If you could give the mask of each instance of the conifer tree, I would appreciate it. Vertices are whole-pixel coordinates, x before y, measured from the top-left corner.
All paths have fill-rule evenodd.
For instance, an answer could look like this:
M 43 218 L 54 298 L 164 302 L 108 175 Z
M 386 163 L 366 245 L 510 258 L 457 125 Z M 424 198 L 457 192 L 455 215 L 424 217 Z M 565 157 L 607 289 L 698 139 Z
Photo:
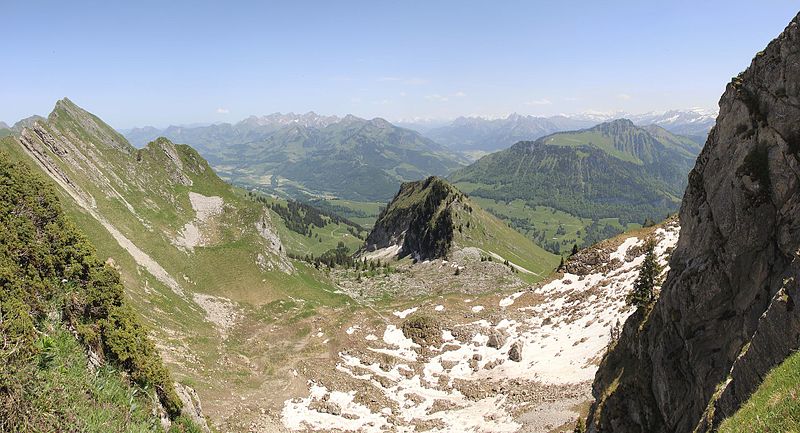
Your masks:
M 660 283 L 662 268 L 655 253 L 655 247 L 656 243 L 651 238 L 645 245 L 646 253 L 637 278 L 634 282 L 634 288 L 628 296 L 628 303 L 639 308 L 647 306 L 651 304 L 655 301 L 655 292 L 656 288 Z

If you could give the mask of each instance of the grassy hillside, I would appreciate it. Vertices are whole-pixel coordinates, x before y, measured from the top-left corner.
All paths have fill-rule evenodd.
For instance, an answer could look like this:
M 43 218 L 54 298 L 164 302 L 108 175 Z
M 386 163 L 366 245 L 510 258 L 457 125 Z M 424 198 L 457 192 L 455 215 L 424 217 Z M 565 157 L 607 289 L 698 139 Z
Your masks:
M 309 322 L 321 311 L 350 308 L 351 300 L 338 292 L 323 271 L 286 257 L 291 250 L 322 249 L 352 237 L 345 224 L 327 222 L 313 229 L 310 237 L 293 232 L 288 221 L 244 191 L 224 183 L 192 148 L 159 139 L 137 150 L 105 123 L 66 100 L 61 100 L 47 119 L 35 121 L 18 136 L 2 138 L 0 146 L 14 161 L 22 161 L 47 176 L 47 182 L 55 186 L 67 213 L 87 234 L 103 259 L 108 259 L 119 272 L 126 287 L 125 298 L 151 328 L 160 352 L 177 378 L 194 384 L 214 420 L 239 431 L 248 427 L 244 405 L 224 406 L 236 396 L 252 393 L 266 382 L 288 374 L 285 357 L 295 350 L 293 344 L 308 337 Z M 250 404 L 256 404 L 271 393 L 251 395 Z M 273 333 L 264 334 L 265 326 L 273 326 Z M 282 244 L 282 234 L 291 248 Z
M 309 202 L 316 207 L 342 216 L 356 223 L 365 228 L 371 228 L 374 224 L 383 207 L 385 207 L 386 202 L 359 201 L 340 199 L 314 199 Z
M 780 432 L 800 432 L 800 353 L 795 353 L 787 358 L 782 364 L 774 368 L 766 377 L 755 393 L 748 400 L 734 415 L 723 422 L 719 429 L 719 433 Z
M 248 197 L 266 205 L 273 216 L 272 220 L 276 222 L 277 231 L 288 254 L 295 256 L 319 256 L 325 252 L 336 248 L 341 241 L 351 251 L 355 251 L 361 246 L 367 234 L 367 230 L 357 224 L 334 213 L 321 210 L 309 205 L 289 200 L 266 196 L 250 192 Z
M 458 187 L 479 199 L 488 200 L 484 203 L 496 215 L 509 221 L 517 228 L 550 250 L 564 252 L 575 243 L 581 246 L 637 226 L 647 220 L 658 221 L 676 210 L 698 148 L 697 144 L 686 138 L 676 136 L 656 126 L 636 127 L 628 120 L 618 120 L 580 131 L 556 133 L 533 142 L 520 142 L 508 149 L 487 156 L 448 176 Z M 548 209 L 558 218 L 555 232 L 551 230 L 553 217 L 539 212 Z
M 161 431 L 160 418 L 154 414 L 161 406 L 172 419 L 194 431 L 199 431 L 191 422 L 181 417 L 182 404 L 174 389 L 172 380 L 139 318 L 125 300 L 119 274 L 95 255 L 95 250 L 64 214 L 54 190 L 25 164 L 11 162 L 7 154 L 0 152 L 0 269 L 0 329 L 4 338 L 0 350 L 0 430 L 9 432 L 24 431 Z M 87 351 L 91 352 L 97 367 L 90 367 Z

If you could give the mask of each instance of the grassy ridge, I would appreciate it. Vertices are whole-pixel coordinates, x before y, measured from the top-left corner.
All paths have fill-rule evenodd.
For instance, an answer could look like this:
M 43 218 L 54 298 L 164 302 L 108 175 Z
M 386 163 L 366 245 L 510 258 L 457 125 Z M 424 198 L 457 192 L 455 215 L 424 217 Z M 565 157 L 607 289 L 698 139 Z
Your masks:
M 347 306 L 352 300 L 338 293 L 324 272 L 286 258 L 269 236 L 259 233 L 264 227 L 281 235 L 288 230 L 287 224 L 263 204 L 248 198 L 245 191 L 226 184 L 192 148 L 158 139 L 141 149 L 134 148 L 100 120 L 68 101 L 60 101 L 50 116 L 28 130 L 29 146 L 52 163 L 53 171 L 64 175 L 85 200 L 91 203 L 89 212 L 61 186 L 54 189 L 64 204 L 65 213 L 85 231 L 98 251 L 98 256 L 118 270 L 126 287 L 120 296 L 142 316 L 142 321 L 148 325 L 174 376 L 195 387 L 212 415 L 218 417 L 214 403 L 262 384 L 272 369 L 286 367 L 279 359 L 291 353 L 289 343 L 266 341 L 260 308 L 275 303 L 296 302 L 300 311 L 287 313 L 302 321 L 324 309 Z M 237 313 L 235 328 L 223 339 L 219 326 L 196 300 L 194 293 L 227 298 Z M 154 276 L 105 228 L 99 219 L 104 219 L 167 272 L 181 287 L 182 295 Z M 190 193 L 223 199 L 219 212 L 202 222 L 198 220 L 189 197 Z M 42 172 L 18 137 L 5 137 L 0 143 L 14 161 L 21 161 Z M 189 250 L 181 248 L 174 242 L 187 223 L 195 223 L 202 231 L 202 243 Z M 229 368 L 224 363 L 228 354 L 236 354 L 260 364 L 258 368 L 246 365 Z M 330 244 L 348 232 L 326 226 L 330 231 L 322 245 Z M 57 138 L 52 145 L 40 142 L 38 132 Z M 295 246 L 319 247 L 306 238 L 301 235 Z M 55 181 L 47 176 L 45 183 L 55 186 Z
M 585 246 L 641 225 L 648 221 L 659 221 L 677 210 L 691 168 L 699 148 L 692 140 L 674 135 L 657 126 L 639 127 L 626 120 L 617 120 L 579 131 L 555 133 L 532 142 L 520 142 L 508 149 L 485 156 L 471 165 L 453 173 L 448 177 L 458 187 L 469 194 L 499 216 L 552 252 L 565 253 L 575 244 Z

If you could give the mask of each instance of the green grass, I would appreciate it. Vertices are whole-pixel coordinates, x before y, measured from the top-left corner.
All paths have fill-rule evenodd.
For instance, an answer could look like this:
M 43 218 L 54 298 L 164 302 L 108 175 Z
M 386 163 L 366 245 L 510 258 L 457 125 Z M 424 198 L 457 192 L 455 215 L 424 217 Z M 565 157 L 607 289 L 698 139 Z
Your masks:
M 145 432 L 162 431 L 159 419 L 150 413 L 157 400 L 154 392 L 133 386 L 123 379 L 120 373 L 111 367 L 104 366 L 93 372 L 86 368 L 88 361 L 84 350 L 67 330 L 58 325 L 49 324 L 56 327 L 49 335 L 41 336 L 38 344 L 42 349 L 39 355 L 32 362 L 35 366 L 29 379 L 27 393 L 30 400 L 23 403 L 27 406 L 17 408 L 28 413 L 28 423 L 21 430 L 40 431 L 123 432 Z
M 780 365 L 772 369 L 757 390 L 739 410 L 731 417 L 723 422 L 719 429 L 719 433 L 748 433 L 752 432 L 771 433 L 795 433 L 800 432 L 800 351 L 790 356 Z
M 494 253 L 511 262 L 532 272 L 532 275 L 521 271 L 518 275 L 531 283 L 545 278 L 555 269 L 559 262 L 559 257 L 543 249 L 504 222 L 479 207 L 473 207 L 473 211 L 469 213 L 460 213 L 454 223 L 461 228 L 461 232 L 456 235 L 458 242 L 464 245 L 477 247 L 489 253 Z
M 545 144 L 555 146 L 578 147 L 588 145 L 599 148 L 611 155 L 621 160 L 638 164 L 642 164 L 642 161 L 629 153 L 618 150 L 615 146 L 613 137 L 594 131 L 584 131 L 582 132 L 558 133 L 553 135 L 545 140 Z
M 487 198 L 474 196 L 470 198 L 485 210 L 508 223 L 516 230 L 525 235 L 539 245 L 554 253 L 569 254 L 574 244 L 584 247 L 592 244 L 604 238 L 612 236 L 612 232 L 619 233 L 639 228 L 640 224 L 621 224 L 618 218 L 606 218 L 595 221 L 589 218 L 583 218 L 546 206 L 530 205 L 520 198 L 507 203 Z M 455 185 L 460 188 L 465 185 L 467 189 L 472 185 L 459 183 Z M 597 231 L 602 228 L 602 232 Z

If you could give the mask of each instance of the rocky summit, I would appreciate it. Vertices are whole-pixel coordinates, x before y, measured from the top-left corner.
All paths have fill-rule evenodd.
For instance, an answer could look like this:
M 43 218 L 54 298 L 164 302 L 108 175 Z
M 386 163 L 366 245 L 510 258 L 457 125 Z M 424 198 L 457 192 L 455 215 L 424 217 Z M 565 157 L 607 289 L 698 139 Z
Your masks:
M 800 17 L 796 17 L 781 35 L 756 55 L 748 69 L 730 81 L 721 99 L 719 117 L 691 174 L 680 212 L 681 233 L 660 298 L 651 311 L 640 312 L 627 321 L 617 346 L 604 360 L 596 376 L 593 393 L 596 400 L 589 417 L 591 432 L 712 432 L 754 392 L 770 369 L 777 365 L 800 346 L 800 320 L 794 307 L 800 295 L 800 219 L 800 67 Z

